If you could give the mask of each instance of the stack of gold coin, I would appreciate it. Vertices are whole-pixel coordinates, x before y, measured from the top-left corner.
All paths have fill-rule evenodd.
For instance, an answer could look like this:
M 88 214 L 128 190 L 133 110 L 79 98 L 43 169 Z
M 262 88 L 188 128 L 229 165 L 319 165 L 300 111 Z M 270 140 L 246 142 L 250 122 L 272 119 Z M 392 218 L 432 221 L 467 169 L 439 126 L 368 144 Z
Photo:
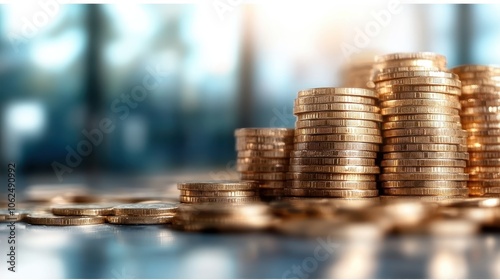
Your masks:
M 241 174 L 241 179 L 255 181 L 259 183 L 259 194 L 263 200 L 270 200 L 277 199 L 283 196 L 283 191 L 286 181 L 286 172 L 288 171 L 289 159 L 289 154 L 293 147 L 293 140 L 294 130 L 286 128 L 243 128 L 235 130 L 237 157 L 237 169 Z
M 468 175 L 464 172 L 468 157 L 466 142 L 466 131 L 462 129 L 459 113 L 461 106 L 459 100 L 461 85 L 457 75 L 444 71 L 435 70 L 446 68 L 446 59 L 440 55 L 429 53 L 400 53 L 377 57 L 378 64 L 389 68 L 379 68 L 379 74 L 373 79 L 380 101 L 380 106 L 384 121 L 382 128 L 384 138 L 381 182 L 384 195 L 391 196 L 419 197 L 425 200 L 431 199 L 436 200 L 453 197 L 463 197 L 468 195 L 467 182 Z
M 180 191 L 180 203 L 243 203 L 259 201 L 258 190 L 258 186 L 257 182 L 249 181 L 210 181 L 208 182 L 189 182 L 179 183 L 177 186 Z
M 469 180 L 468 184 L 471 195 L 478 196 L 489 195 L 500 196 L 500 67 L 476 65 L 463 65 L 451 70 L 459 76 L 462 83 L 462 94 L 460 100 L 462 106 L 461 115 L 462 126 L 467 130 L 467 140 L 468 150 L 471 156 L 467 170 L 469 173 Z
M 290 161 L 290 167 L 288 177 L 290 181 L 286 190 L 286 195 L 293 197 L 323 197 L 354 198 L 373 197 L 378 195 L 376 177 L 379 172 L 379 168 L 376 164 L 377 153 L 382 139 L 380 132 L 380 124 L 382 120 L 374 91 L 360 88 L 317 88 L 300 91 L 295 102 L 294 113 L 297 117 L 294 150 L 291 154 Z
M 113 215 L 107 216 L 106 221 L 112 224 L 119 224 L 126 225 L 130 224 L 137 225 L 160 224 L 166 224 L 171 222 L 177 210 L 177 203 L 135 203 L 133 204 L 126 204 L 118 205 L 113 207 Z

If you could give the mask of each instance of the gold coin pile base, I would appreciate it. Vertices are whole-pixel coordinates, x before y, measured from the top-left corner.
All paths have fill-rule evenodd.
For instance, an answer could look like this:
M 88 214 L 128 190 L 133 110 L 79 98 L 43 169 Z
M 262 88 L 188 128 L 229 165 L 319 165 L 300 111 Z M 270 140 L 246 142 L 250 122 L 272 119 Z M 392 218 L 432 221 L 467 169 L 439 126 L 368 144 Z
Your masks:
M 179 198 L 181 203 L 222 203 L 220 204 L 229 203 L 245 203 L 259 201 L 258 190 L 258 186 L 257 182 L 249 181 L 212 181 L 208 182 L 191 182 L 179 183 L 177 187 L 181 193 Z

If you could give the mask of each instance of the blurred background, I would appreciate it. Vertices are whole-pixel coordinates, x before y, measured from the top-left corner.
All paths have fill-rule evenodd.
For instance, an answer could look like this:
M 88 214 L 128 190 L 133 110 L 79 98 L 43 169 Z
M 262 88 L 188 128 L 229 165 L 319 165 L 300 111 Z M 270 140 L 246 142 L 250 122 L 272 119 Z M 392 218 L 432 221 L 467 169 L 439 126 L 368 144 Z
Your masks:
M 293 100 L 298 90 L 306 88 L 341 85 L 341 69 L 356 56 L 367 54 L 412 51 L 432 51 L 447 55 L 449 67 L 465 63 L 496 64 L 500 62 L 498 47 L 500 40 L 500 5 L 413 5 L 384 1 L 297 1 L 292 4 L 282 1 L 247 4 L 223 0 L 194 4 L 135 5 L 131 4 L 99 5 L 61 5 L 53 0 L 30 5 L 14 4 L 0 6 L 0 98 L 1 158 L 5 166 L 8 161 L 16 162 L 18 176 L 47 176 L 55 180 L 83 174 L 147 175 L 176 170 L 194 169 L 229 168 L 235 156 L 233 130 L 239 127 L 293 127 L 295 119 L 292 113 Z

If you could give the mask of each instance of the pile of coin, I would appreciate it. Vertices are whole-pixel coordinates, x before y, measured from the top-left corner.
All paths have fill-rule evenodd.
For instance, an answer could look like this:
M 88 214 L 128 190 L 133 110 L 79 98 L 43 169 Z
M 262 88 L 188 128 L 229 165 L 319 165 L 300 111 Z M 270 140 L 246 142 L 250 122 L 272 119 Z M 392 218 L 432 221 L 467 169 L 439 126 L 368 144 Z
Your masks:
M 461 115 L 462 124 L 468 135 L 467 142 L 470 159 L 467 170 L 469 174 L 469 181 L 468 183 L 470 194 L 475 196 L 492 195 L 500 196 L 500 67 L 476 65 L 463 65 L 451 70 L 459 76 L 462 83 L 462 94 L 460 98 L 460 102 L 462 106 Z
M 286 182 L 286 172 L 288 171 L 290 150 L 291 151 L 293 147 L 293 140 L 294 130 L 286 128 L 243 128 L 235 130 L 237 157 L 237 171 L 241 172 L 241 179 L 255 181 L 259 183 L 259 195 L 264 200 L 270 200 L 277 199 L 283 196 L 283 192 Z
M 378 65 L 384 65 L 389 68 L 379 68 L 377 76 L 373 79 L 380 101 L 380 106 L 384 121 L 382 128 L 384 138 L 381 182 L 384 195 L 390 196 L 408 196 L 431 200 L 435 200 L 453 197 L 463 197 L 468 195 L 467 183 L 468 175 L 464 172 L 468 157 L 466 142 L 466 131 L 462 129 L 459 113 L 461 106 L 459 100 L 461 85 L 457 75 L 444 71 L 435 70 L 446 68 L 446 58 L 440 55 L 429 53 L 399 53 L 381 56 L 377 58 Z
M 257 182 L 249 181 L 206 181 L 204 182 L 188 182 L 180 183 L 176 186 L 180 191 L 180 203 L 243 203 L 259 201 L 258 190 L 258 186 Z
M 360 88 L 315 88 L 300 91 L 295 102 L 294 113 L 297 117 L 294 150 L 291 154 L 288 178 L 290 181 L 286 190 L 286 195 L 293 197 L 323 197 L 354 198 L 373 197 L 378 195 L 376 178 L 380 168 L 376 164 L 377 153 L 382 140 L 380 133 L 380 124 L 382 120 L 374 91 Z

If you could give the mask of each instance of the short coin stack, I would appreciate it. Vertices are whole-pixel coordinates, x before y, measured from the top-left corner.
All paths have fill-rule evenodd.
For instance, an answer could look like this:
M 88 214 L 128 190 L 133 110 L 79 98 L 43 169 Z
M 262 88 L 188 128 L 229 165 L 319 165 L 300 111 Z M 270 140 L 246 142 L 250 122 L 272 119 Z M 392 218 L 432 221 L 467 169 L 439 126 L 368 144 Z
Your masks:
M 462 93 L 460 102 L 462 106 L 461 115 L 462 126 L 467 130 L 468 137 L 467 142 L 470 155 L 470 160 L 468 166 L 469 180 L 468 185 L 471 195 L 477 196 L 490 195 L 500 196 L 500 67 L 476 65 L 464 65 L 451 70 L 458 75 L 462 82 Z
M 286 128 L 243 128 L 235 130 L 237 157 L 237 169 L 241 174 L 241 179 L 255 181 L 259 183 L 259 194 L 263 200 L 270 200 L 282 197 L 284 188 L 286 183 L 286 172 L 288 171 L 290 152 L 293 147 L 293 140 L 294 130 Z
M 258 185 L 256 182 L 246 181 L 213 181 L 208 182 L 189 182 L 179 183 L 177 186 L 180 191 L 180 203 L 244 203 L 257 201 L 259 200 L 258 193 Z
M 466 131 L 462 129 L 459 116 L 460 106 L 459 97 L 461 93 L 461 84 L 456 75 L 445 71 L 437 71 L 436 68 L 443 68 L 446 64 L 445 58 L 439 55 L 428 53 L 405 53 L 382 56 L 378 58 L 379 65 L 390 65 L 387 71 L 379 68 L 379 74 L 373 79 L 380 99 L 381 112 L 384 117 L 383 130 L 384 143 L 383 147 L 382 174 L 380 178 L 382 182 L 383 193 L 388 196 L 409 196 L 429 200 L 436 200 L 453 197 L 463 197 L 468 195 L 467 182 L 468 175 L 464 172 L 468 157 L 466 142 Z M 407 67 L 418 67 L 411 70 Z
M 297 117 L 294 150 L 291 154 L 289 172 L 288 177 L 290 181 L 286 190 L 287 197 L 323 197 L 352 198 L 373 197 L 378 195 L 376 179 L 379 169 L 375 162 L 382 139 L 380 133 L 380 122 L 382 121 L 375 93 L 371 90 L 359 88 L 316 88 L 300 91 L 295 102 L 294 113 Z

